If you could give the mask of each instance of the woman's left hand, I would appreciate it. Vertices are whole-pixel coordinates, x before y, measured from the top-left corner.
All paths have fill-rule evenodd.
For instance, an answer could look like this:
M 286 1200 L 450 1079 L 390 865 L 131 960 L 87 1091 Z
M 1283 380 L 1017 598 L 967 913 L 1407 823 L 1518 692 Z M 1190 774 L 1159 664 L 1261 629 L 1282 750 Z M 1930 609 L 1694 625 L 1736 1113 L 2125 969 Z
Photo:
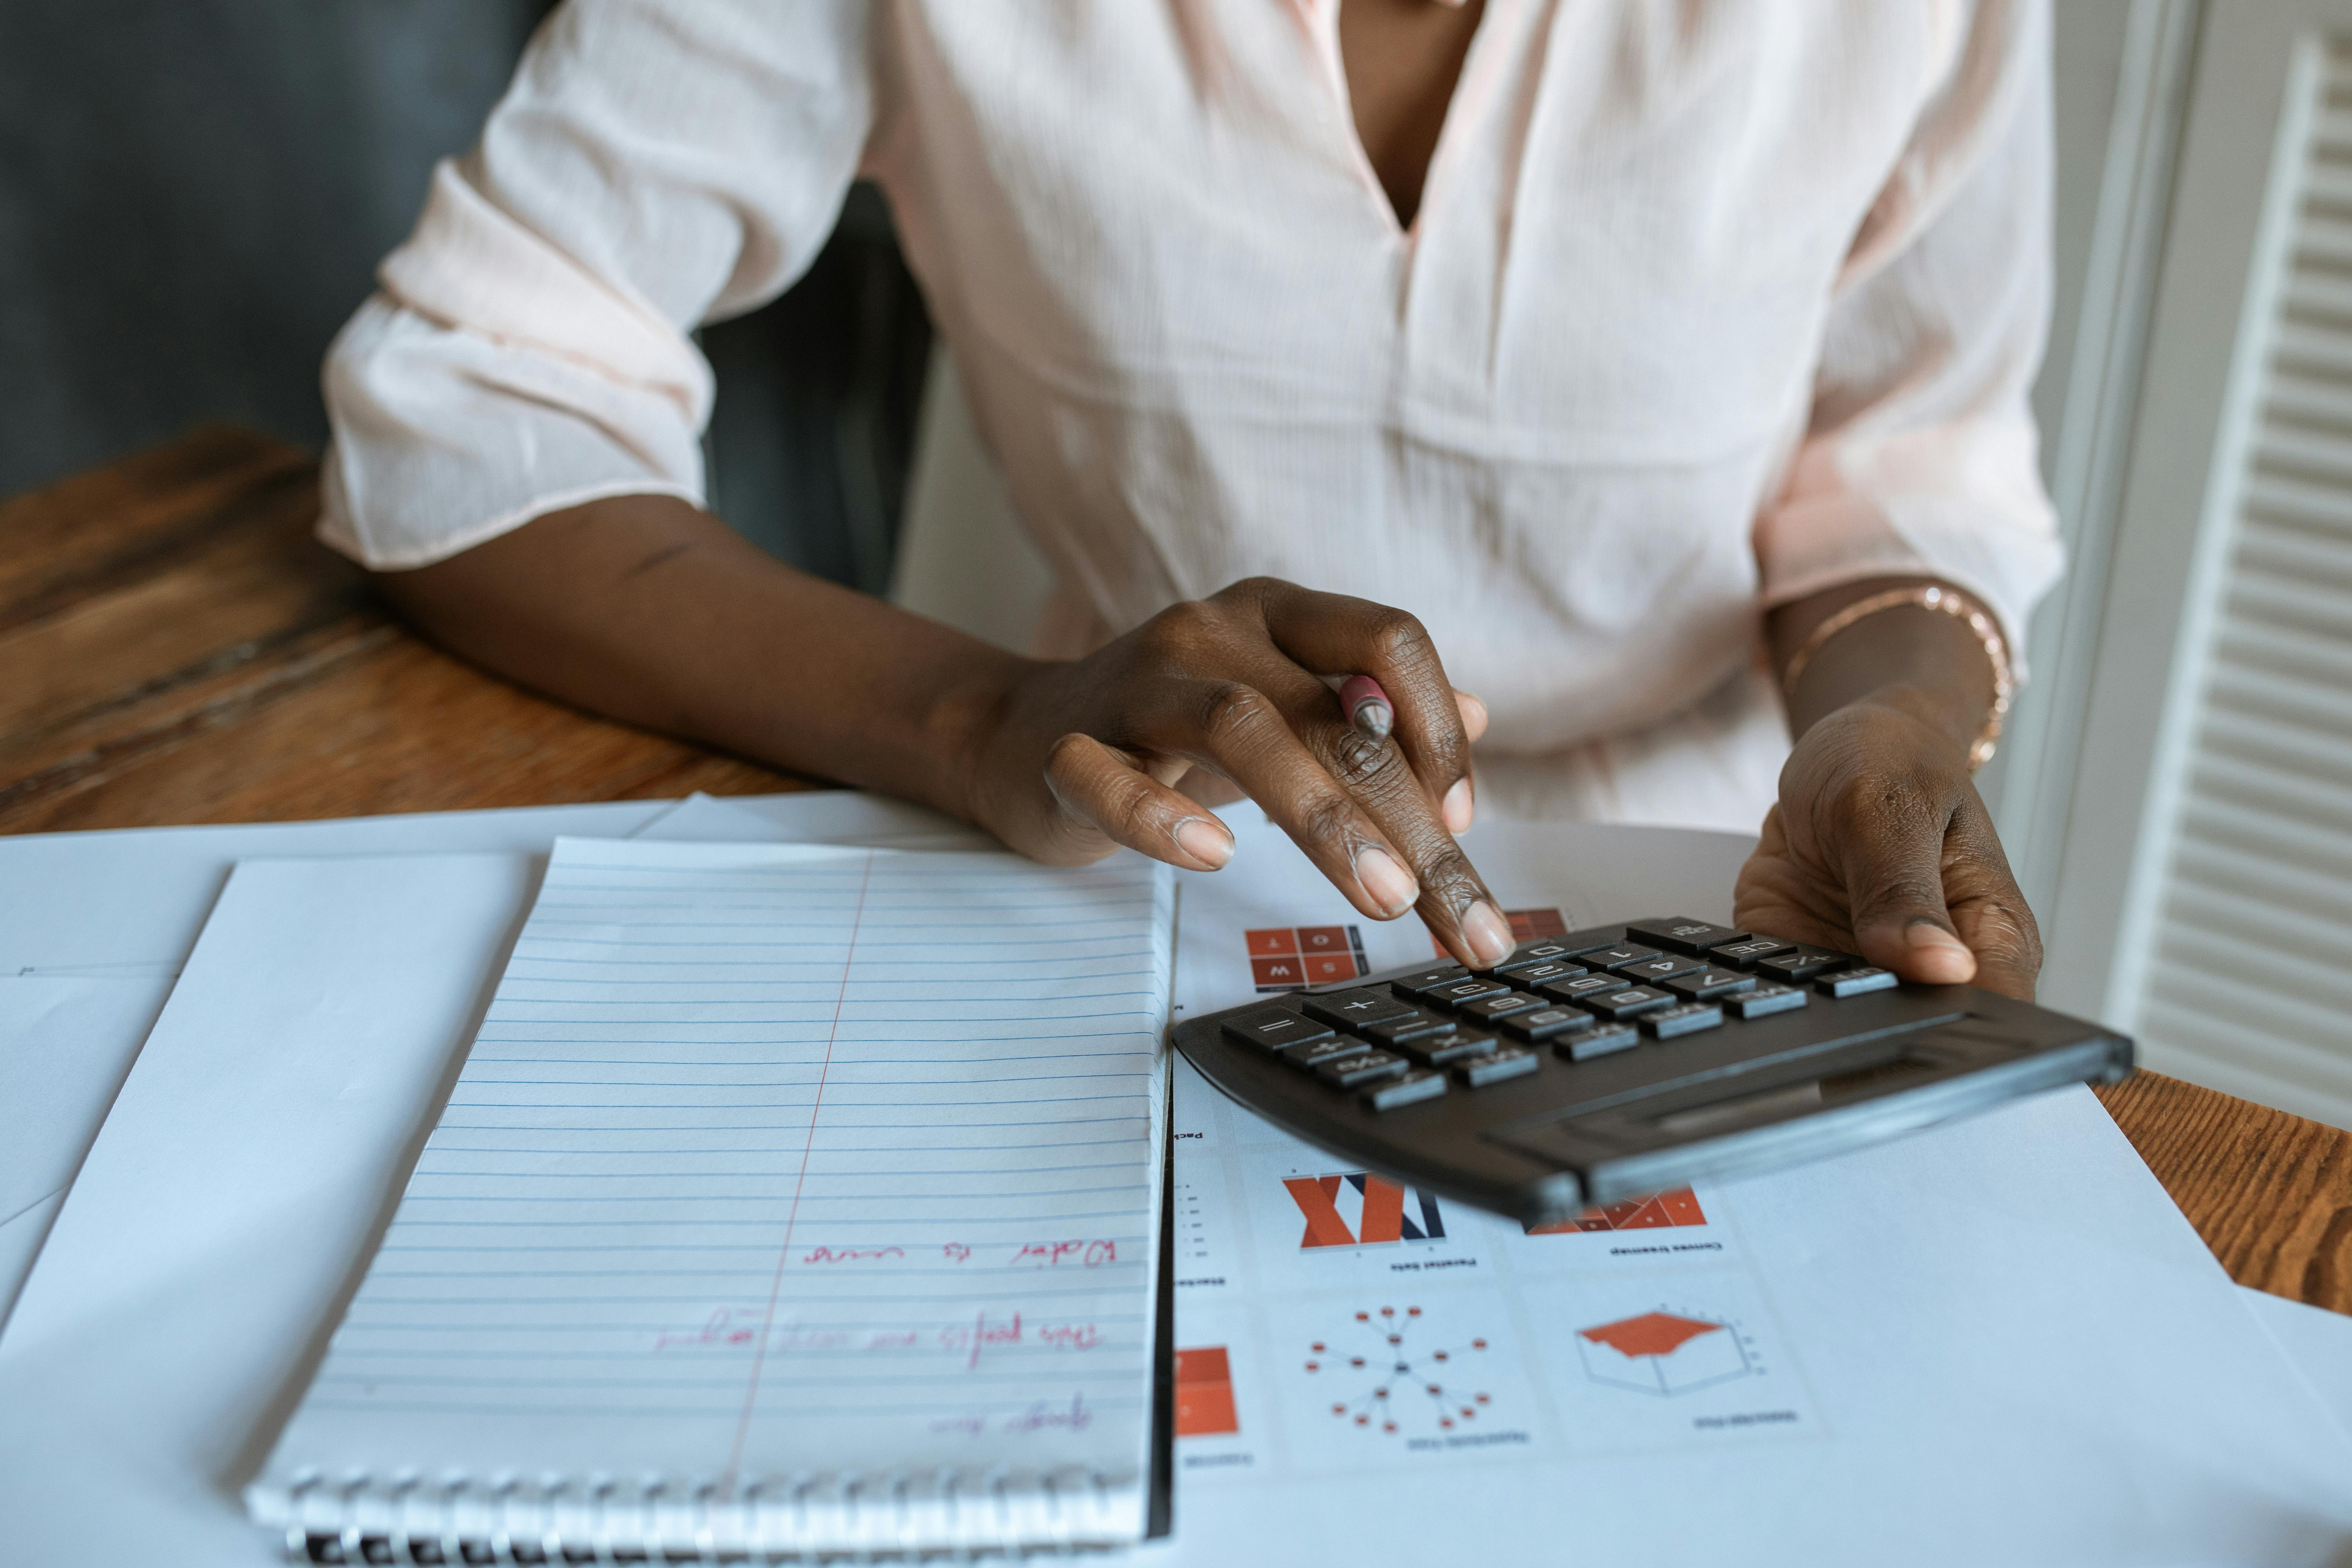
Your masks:
M 1780 775 L 1779 802 L 1766 816 L 1759 847 L 1738 879 L 1734 918 L 1744 930 L 1855 953 L 1911 981 L 1937 984 L 1968 983 L 2031 1001 L 2042 956 L 2039 933 L 1959 749 L 1898 690 L 1875 694 L 1829 713 L 1803 731 Z

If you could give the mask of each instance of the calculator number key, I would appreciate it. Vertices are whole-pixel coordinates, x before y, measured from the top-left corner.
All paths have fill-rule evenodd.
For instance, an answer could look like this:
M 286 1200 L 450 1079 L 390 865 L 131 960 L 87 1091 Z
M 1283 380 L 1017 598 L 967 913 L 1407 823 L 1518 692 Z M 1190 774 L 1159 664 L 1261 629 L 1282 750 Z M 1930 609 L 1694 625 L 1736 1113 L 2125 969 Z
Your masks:
M 1670 952 L 1617 967 L 1613 972 L 1626 979 L 1654 985 L 1661 984 L 1683 974 L 1696 973 L 1707 967 L 1701 960 Z
M 1598 950 L 1580 956 L 1580 962 L 1589 968 L 1595 970 L 1617 971 L 1644 960 L 1662 956 L 1657 949 L 1642 945 L 1626 943 Z
M 1588 973 L 1562 981 L 1548 983 L 1537 987 L 1542 994 L 1554 1001 L 1575 1003 L 1594 993 L 1623 988 L 1622 984 L 1615 975 L 1604 973 Z
M 1669 993 L 1647 986 L 1633 985 L 1591 993 L 1578 999 L 1578 1005 L 1609 1020 L 1621 1021 L 1651 1010 L 1674 1005 L 1679 999 Z
M 1496 979 L 1522 988 L 1529 988 L 1553 982 L 1574 978 L 1590 973 L 1584 966 L 1562 960 L 1544 960 L 1508 965 L 1495 972 Z
M 1507 995 L 1512 989 L 1510 985 L 1495 980 L 1473 976 L 1435 988 L 1425 999 L 1433 1005 L 1459 1009 L 1463 1005 L 1484 997 Z
M 1519 1013 L 1500 1021 L 1504 1032 L 1523 1042 L 1536 1043 L 1591 1028 L 1596 1024 L 1592 1015 L 1580 1009 L 1561 1005 L 1544 1005 L 1534 1011 Z
M 1505 992 L 1498 994 L 1480 997 L 1459 1005 L 1456 1009 L 1465 1018 L 1482 1023 L 1492 1023 L 1510 1015 L 1536 1010 L 1548 1005 L 1541 998 L 1515 992 Z

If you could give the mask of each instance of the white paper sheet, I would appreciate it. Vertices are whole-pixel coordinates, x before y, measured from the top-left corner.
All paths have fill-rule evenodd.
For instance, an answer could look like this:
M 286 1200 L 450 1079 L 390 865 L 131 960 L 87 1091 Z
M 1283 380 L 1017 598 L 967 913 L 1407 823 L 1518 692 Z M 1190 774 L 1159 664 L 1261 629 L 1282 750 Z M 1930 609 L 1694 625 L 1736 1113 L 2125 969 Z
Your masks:
M 2352 1317 L 2247 1288 L 2242 1288 L 2243 1300 L 2262 1325 L 2275 1337 L 2281 1350 L 2310 1383 L 2315 1395 L 2329 1407 L 2340 1428 L 2352 1436 Z
M 261 885 L 241 919 L 250 931 L 294 932 L 263 975 L 337 975 L 312 912 L 368 900 L 383 934 L 422 930 L 436 944 L 399 974 L 370 963 L 347 976 L 362 992 L 363 1022 L 320 1059 L 241 1056 L 235 1030 L 177 1037 L 145 1056 L 89 1164 L 105 1174 L 65 1227 L 79 1237 L 44 1259 L 33 1286 L 47 1303 L 37 1333 L 0 1335 L 0 1510 L 26 1564 L 55 1565 L 154 1560 L 197 1565 L 275 1563 L 224 1489 L 255 1432 L 275 1429 L 269 1408 L 308 1326 L 326 1315 L 368 1237 L 371 1198 L 397 1168 L 455 1047 L 474 1017 L 528 894 L 528 866 L 516 860 L 478 858 L 385 868 L 382 884 L 362 862 Z M 1744 851 L 1736 839 L 1641 855 L 1639 831 L 1627 833 L 1631 873 L 1654 879 L 1613 888 L 1587 874 L 1578 888 L 1603 908 L 1626 889 L 1666 885 L 1700 892 Z M 1522 1494 L 1496 1500 L 1441 1488 L 1413 1506 L 1458 1522 L 1446 1554 L 1458 1556 L 1491 1517 L 1513 1518 Z M 1491 869 L 1512 849 L 1489 822 L 1469 842 Z M 1540 1552 L 1549 1561 L 1582 1538 L 1572 1522 Z M 1774 1508 L 1801 1510 L 1814 1494 L 1810 1476 Z M 1905 1531 L 1875 1561 L 1911 1561 Z M 825 801 L 837 813 L 858 797 L 795 795 L 779 803 Z M 2166 1424 L 2192 1447 L 2200 1439 L 2186 1415 Z M 1665 1508 L 1666 1520 L 1708 1502 L 1685 1496 Z M 2274 1560 L 2320 1560 L 2308 1540 Z M 1713 857 L 1694 872 L 1675 868 L 1683 852 Z M 282 1227 L 314 1238 L 310 1247 L 283 1246 Z M 1345 1544 L 1366 1563 L 1402 1559 Z M 1257 1539 L 1233 1561 L 1266 1561 Z M 2205 1560 L 2266 1560 L 2249 1551 Z M 1297 910 L 1296 918 L 1326 918 L 1320 906 Z
M 1178 1554 L 1187 1562 L 1317 1553 L 1332 1560 L 1422 1561 L 1464 1548 L 1507 1561 L 1541 1561 L 1567 1540 L 1590 1562 L 1953 1563 L 2326 1562 L 2352 1541 L 2352 1447 L 2260 1331 L 2225 1276 L 2086 1089 L 2049 1096 L 1849 1157 L 1749 1181 L 1705 1184 L 1660 1212 L 1620 1216 L 1624 1227 L 1547 1235 L 1364 1177 L 1242 1110 L 1180 1065 L 1177 1111 L 1178 1345 L 1209 1390 L 1198 1434 L 1179 1439 Z M 1425 935 L 1363 923 L 1270 831 L 1243 824 L 1232 868 L 1184 879 L 1178 995 L 1186 1007 L 1223 1006 L 1249 994 L 1281 951 L 1361 953 L 1370 969 L 1426 956 Z M 1665 846 L 1616 830 L 1507 828 L 1473 839 L 1489 882 L 1509 909 L 1570 927 L 1666 912 L 1724 919 L 1743 840 Z
M 537 878 L 531 857 L 502 856 L 252 863 L 238 870 L 90 1152 L 0 1342 L 0 1517 L 10 1523 L 9 1562 L 45 1568 L 150 1561 L 257 1564 L 278 1560 L 226 1489 L 253 1466 L 297 1390 L 288 1386 L 352 1274 L 484 1005 Z
M 1083 1539 L 1141 1534 L 1150 1412 L 1171 894 L 1168 875 L 1138 857 L 1056 871 L 1010 857 L 807 847 L 623 844 L 562 840 L 477 1041 L 334 1344 L 255 1493 L 257 1512 L 283 1523 L 299 1477 L 503 1476 L 659 1476 L 688 1489 L 811 1474 L 856 1479 L 961 1474 L 963 1490 L 1003 1492 L 1079 1473 Z M 935 1544 L 963 1542 L 942 1522 Z
M 0 1326 L 5 1322 L 59 1205 L 171 987 L 169 978 L 0 977 L 0 1107 L 6 1108 L 7 1130 L 0 1138 Z
M 37 890 L 37 895 L 0 900 L 0 974 L 165 975 L 174 973 L 192 948 L 231 867 L 242 858 L 499 852 L 543 854 L 557 836 L 620 837 L 669 808 L 668 801 L 629 801 L 559 806 L 393 816 L 295 823 L 150 828 L 0 837 L 0 888 Z

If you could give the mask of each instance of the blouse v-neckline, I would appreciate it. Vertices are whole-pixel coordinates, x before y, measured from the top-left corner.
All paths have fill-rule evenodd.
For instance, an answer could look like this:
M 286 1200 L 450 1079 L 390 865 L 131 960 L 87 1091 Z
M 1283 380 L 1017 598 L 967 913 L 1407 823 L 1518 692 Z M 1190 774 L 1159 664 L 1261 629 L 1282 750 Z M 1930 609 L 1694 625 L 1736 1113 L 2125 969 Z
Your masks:
M 1339 7 L 1346 0 L 1291 0 L 1297 8 L 1336 109 L 1338 130 L 1357 183 L 1377 210 L 1389 240 L 1415 248 L 1425 228 L 1425 220 L 1442 189 L 1442 174 L 1453 160 L 1450 154 L 1460 136 L 1459 121 L 1464 89 L 1478 63 L 1482 41 L 1488 31 L 1486 15 L 1480 17 L 1448 93 L 1445 110 L 1421 179 L 1419 199 L 1410 224 L 1402 219 L 1371 161 L 1354 117 L 1353 91 L 1339 39 Z

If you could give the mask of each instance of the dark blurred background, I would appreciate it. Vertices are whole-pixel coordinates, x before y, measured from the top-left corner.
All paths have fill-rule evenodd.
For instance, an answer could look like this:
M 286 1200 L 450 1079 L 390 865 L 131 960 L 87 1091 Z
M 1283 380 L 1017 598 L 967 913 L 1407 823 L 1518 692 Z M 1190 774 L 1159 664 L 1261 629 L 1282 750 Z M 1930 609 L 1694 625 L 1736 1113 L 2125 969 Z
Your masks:
M 505 85 L 545 0 L 0 0 L 0 468 L 2 497 L 164 439 L 199 420 L 234 419 L 318 450 L 327 437 L 317 374 L 326 343 L 370 289 L 373 264 L 410 229 L 435 159 L 465 150 Z M 807 569 L 877 592 L 887 584 L 930 333 L 877 193 L 861 185 L 810 275 L 774 304 L 703 334 L 720 387 L 707 447 L 714 508 L 769 550 Z

